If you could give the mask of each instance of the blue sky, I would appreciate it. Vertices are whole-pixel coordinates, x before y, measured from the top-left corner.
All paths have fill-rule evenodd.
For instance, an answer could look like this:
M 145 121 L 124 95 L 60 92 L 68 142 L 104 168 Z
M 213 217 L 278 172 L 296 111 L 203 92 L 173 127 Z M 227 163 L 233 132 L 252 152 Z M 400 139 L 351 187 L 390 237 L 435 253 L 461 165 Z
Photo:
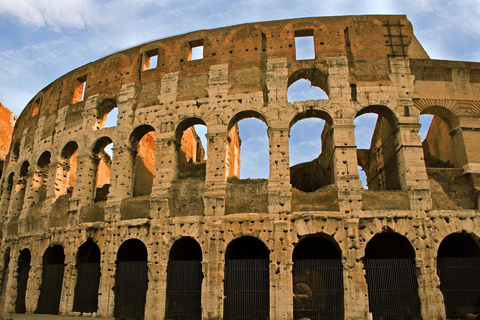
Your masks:
M 84 64 L 125 48 L 149 41 L 196 30 L 259 21 L 305 17 L 360 14 L 405 14 L 413 24 L 416 35 L 432 59 L 480 61 L 480 0 L 445 1 L 423 0 L 325 0 L 321 1 L 251 0 L 221 1 L 215 0 L 192 1 L 172 0 L 114 0 L 110 1 L 88 0 L 0 0 L 0 101 L 18 115 L 31 98 L 39 91 L 60 76 Z M 245 145 L 250 138 L 257 146 L 262 141 L 247 127 L 247 135 L 242 138 Z M 305 148 L 317 144 L 306 141 Z

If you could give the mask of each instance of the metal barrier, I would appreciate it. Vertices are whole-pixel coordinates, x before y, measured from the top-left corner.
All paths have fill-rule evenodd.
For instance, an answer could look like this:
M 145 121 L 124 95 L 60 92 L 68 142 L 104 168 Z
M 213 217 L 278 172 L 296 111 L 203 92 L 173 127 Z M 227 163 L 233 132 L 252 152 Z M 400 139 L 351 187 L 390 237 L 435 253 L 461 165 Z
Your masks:
M 241 319 L 262 320 L 269 319 L 270 306 L 269 291 L 269 259 L 227 259 L 225 266 L 225 281 L 224 320 L 243 320 Z
M 298 319 L 307 318 L 313 320 L 329 320 L 344 319 L 343 268 L 340 260 L 336 259 L 310 259 L 306 260 L 295 260 L 293 267 L 293 282 L 294 304 L 294 319 Z
M 98 293 L 100 277 L 100 262 L 94 263 L 80 263 L 77 268 L 77 280 L 75 288 L 74 302 L 73 307 L 73 311 L 80 312 L 96 312 L 98 308 Z
M 122 262 L 118 262 L 115 289 L 115 308 L 114 313 L 115 317 L 134 319 L 144 319 L 147 285 L 147 261 L 126 261 Z
M 169 260 L 167 270 L 167 293 L 166 314 L 165 319 L 197 320 L 201 319 L 201 289 L 203 276 L 201 260 Z
M 365 259 L 366 278 L 368 290 L 370 310 L 373 315 L 373 319 L 392 320 L 414 320 L 421 319 L 420 302 L 418 294 L 418 285 L 415 273 L 414 259 L 405 258 L 403 259 Z
M 41 290 L 38 302 L 36 313 L 45 314 L 58 314 L 62 288 L 64 271 L 65 264 L 48 264 L 43 266 L 43 270 Z
M 438 257 L 437 262 L 437 270 L 440 280 L 440 288 L 443 294 L 446 310 L 447 318 L 450 319 L 464 318 L 466 313 L 473 313 L 476 305 L 480 304 L 480 258 L 476 257 Z

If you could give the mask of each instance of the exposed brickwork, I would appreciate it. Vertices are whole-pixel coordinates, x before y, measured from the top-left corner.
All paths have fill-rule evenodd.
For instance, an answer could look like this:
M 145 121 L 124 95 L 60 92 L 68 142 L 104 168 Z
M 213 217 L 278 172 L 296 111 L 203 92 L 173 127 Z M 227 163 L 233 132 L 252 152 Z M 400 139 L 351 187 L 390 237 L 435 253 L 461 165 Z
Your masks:
M 377 319 L 381 316 L 374 308 L 366 276 L 370 249 L 380 234 L 398 236 L 409 250 L 413 281 L 419 303 L 416 316 L 425 319 L 447 319 L 437 268 L 440 243 L 451 234 L 467 235 L 476 242 L 480 233 L 478 202 L 480 166 L 480 86 L 477 75 L 480 63 L 431 60 L 413 35 L 412 24 L 402 15 L 374 16 L 309 18 L 255 23 L 189 33 L 137 46 L 82 66 L 52 82 L 32 99 L 15 124 L 12 147 L 2 176 L 0 270 L 5 289 L 0 306 L 4 312 L 14 312 L 18 306 L 17 297 L 25 298 L 25 312 L 32 313 L 41 308 L 43 279 L 49 258 L 65 266 L 58 304 L 58 314 L 82 315 L 75 303 L 75 289 L 81 281 L 79 264 L 93 254 L 80 254 L 83 243 L 99 249 L 98 308 L 83 312 L 83 316 L 109 317 L 122 311 L 119 277 L 123 263 L 133 259 L 143 268 L 134 284 L 148 279 L 145 300 L 141 305 L 145 319 L 166 319 L 172 295 L 166 279 L 170 261 L 193 258 L 199 248 L 201 280 L 200 309 L 202 319 L 222 319 L 231 297 L 225 296 L 226 264 L 236 240 L 259 241 L 244 250 L 267 248 L 267 274 L 267 315 L 271 319 L 294 319 L 302 294 L 293 290 L 302 286 L 294 275 L 296 250 L 313 238 L 328 241 L 340 266 L 341 304 L 339 314 L 348 319 Z M 252 116 L 267 123 L 269 166 L 268 180 L 242 180 L 238 178 L 241 160 L 238 121 Z M 294 123 L 311 116 L 327 121 L 322 137 L 322 154 L 311 163 L 289 167 L 289 132 Z M 371 149 L 357 151 L 353 120 L 366 112 L 379 114 Z M 327 93 L 330 99 L 287 103 L 287 88 L 298 79 L 307 79 Z M 315 60 L 295 60 L 295 34 L 312 34 L 315 46 Z M 18 282 L 22 275 L 17 267 L 22 249 L 31 251 L 30 271 L 24 297 Z M 420 114 L 435 114 L 433 129 L 424 145 L 418 136 Z M 207 160 L 202 163 L 202 150 L 192 126 L 199 123 L 207 126 Z M 115 106 L 119 111 L 116 127 L 104 128 L 105 114 Z M 192 46 L 204 43 L 204 59 L 187 61 Z M 372 188 L 363 190 L 357 171 L 358 164 L 364 168 Z M 149 57 L 158 53 L 158 68 L 146 70 Z M 114 146 L 111 162 L 102 149 L 112 141 Z M 195 245 L 188 250 L 178 241 L 193 238 Z M 47 253 L 58 249 L 60 245 L 64 253 L 50 258 Z M 79 85 L 86 81 L 85 96 L 79 98 Z M 325 254 L 322 245 L 309 250 Z M 448 148 L 440 142 L 448 138 Z M 398 249 L 387 253 L 394 256 Z

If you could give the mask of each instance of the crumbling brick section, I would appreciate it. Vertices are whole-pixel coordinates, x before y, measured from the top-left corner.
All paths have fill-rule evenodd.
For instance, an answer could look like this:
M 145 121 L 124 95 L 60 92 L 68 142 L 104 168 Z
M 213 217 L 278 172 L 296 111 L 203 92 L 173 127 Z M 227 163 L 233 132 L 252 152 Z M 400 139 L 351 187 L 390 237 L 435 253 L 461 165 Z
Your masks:
M 319 17 L 262 22 L 192 32 L 136 46 L 84 65 L 58 78 L 31 99 L 11 130 L 15 117 L 0 104 L 0 159 L 5 159 L 0 188 L 0 313 L 44 313 L 74 316 L 127 319 L 343 319 L 354 320 L 401 319 L 457 319 L 474 310 L 479 296 L 480 234 L 480 62 L 431 60 L 416 38 L 406 15 L 368 16 Z M 264 123 L 267 130 L 252 153 L 268 155 L 268 178 L 243 180 L 241 164 L 255 166 L 260 161 L 244 161 L 240 121 L 251 117 Z M 313 117 L 326 121 L 321 137 L 321 153 L 311 161 L 291 166 L 290 157 L 295 151 L 289 141 L 292 125 L 303 126 Z M 327 99 L 288 102 L 287 91 L 293 83 L 303 78 L 329 95 Z M 373 137 L 369 146 L 360 150 L 356 125 L 364 114 L 374 114 Z M 297 56 L 295 38 L 306 37 L 313 43 L 309 57 Z M 421 114 L 434 115 L 430 132 L 422 143 L 419 134 Z M 358 167 L 366 174 L 366 188 L 362 187 Z M 115 125 L 107 124 L 107 114 L 116 115 Z

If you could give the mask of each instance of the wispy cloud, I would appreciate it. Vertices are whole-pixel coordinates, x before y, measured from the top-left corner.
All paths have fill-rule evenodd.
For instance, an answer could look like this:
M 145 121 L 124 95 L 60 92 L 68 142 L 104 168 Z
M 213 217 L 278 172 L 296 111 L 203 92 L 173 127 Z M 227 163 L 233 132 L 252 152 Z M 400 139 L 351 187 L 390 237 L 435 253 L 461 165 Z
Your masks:
M 91 24 L 97 15 L 95 13 L 95 3 L 91 0 L 64 0 L 53 3 L 49 0 L 2 0 L 0 3 L 0 14 L 13 16 L 24 25 L 37 28 L 42 27 L 47 27 L 57 31 L 64 27 L 73 28 L 84 28 Z

